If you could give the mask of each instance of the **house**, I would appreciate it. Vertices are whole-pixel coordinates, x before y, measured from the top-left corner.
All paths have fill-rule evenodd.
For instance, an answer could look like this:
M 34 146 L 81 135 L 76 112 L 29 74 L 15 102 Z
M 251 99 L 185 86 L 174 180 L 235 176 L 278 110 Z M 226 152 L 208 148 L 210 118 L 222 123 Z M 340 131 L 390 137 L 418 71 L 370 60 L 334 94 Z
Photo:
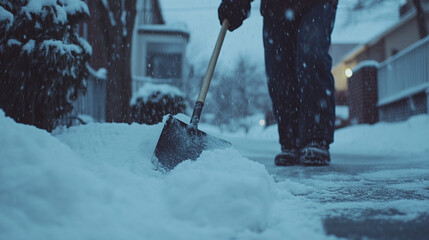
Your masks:
M 428 73 L 429 65 L 429 44 L 428 37 L 420 40 L 416 10 L 412 6 L 409 0 L 401 9 L 401 19 L 396 24 L 368 42 L 353 49 L 350 53 L 334 66 L 333 71 L 336 80 L 345 78 L 348 85 L 354 84 L 348 87 L 350 102 L 350 114 L 352 118 L 357 118 L 357 123 L 372 123 L 379 120 L 386 121 L 393 121 L 402 120 L 419 113 L 428 113 L 429 77 Z M 429 0 L 421 0 L 426 14 L 426 23 L 429 23 Z M 370 111 L 368 106 L 374 106 L 376 111 Z M 378 116 L 369 116 L 374 113 Z M 368 97 L 374 95 L 377 97 Z
M 132 42 L 132 57 L 131 61 L 132 69 L 132 94 L 136 93 L 141 86 L 145 83 L 166 83 L 180 87 L 184 84 L 187 71 L 187 65 L 185 55 L 186 47 L 190 35 L 184 26 L 177 26 L 174 27 L 165 25 L 160 5 L 158 0 L 137 0 L 136 8 L 137 10 Z M 97 18 L 91 16 L 87 23 L 81 25 L 78 30 L 81 36 L 87 39 L 92 46 L 93 51 L 89 66 L 90 76 L 87 80 L 87 90 L 86 94 L 78 97 L 74 104 L 74 111 L 58 122 L 62 125 L 71 125 L 89 121 L 104 122 L 106 118 L 106 72 L 105 68 L 106 64 L 106 53 L 105 53 L 102 35 L 97 25 Z M 92 16 L 97 16 L 97 9 L 90 9 Z
M 184 85 L 187 76 L 186 51 L 186 47 L 189 40 L 189 33 L 184 26 L 176 26 L 148 24 L 141 24 L 136 27 L 133 41 L 132 52 L 132 68 L 133 84 L 132 86 L 134 94 L 144 83 L 155 83 L 172 85 L 182 89 Z
M 162 16 L 160 6 L 158 0 L 137 0 L 137 18 L 133 37 L 132 50 L 132 74 L 133 78 L 132 89 L 134 95 L 144 83 L 151 83 L 168 84 L 173 85 L 179 88 L 183 87 L 185 81 L 187 69 L 186 56 L 186 48 L 190 35 L 185 26 L 177 25 L 174 26 L 166 25 Z
M 333 70 L 334 73 L 340 73 L 333 75 L 337 78 L 342 78 L 345 74 L 345 69 L 352 69 L 362 61 L 369 60 L 374 60 L 378 62 L 381 62 L 403 50 L 420 39 L 418 29 L 416 10 L 412 9 L 403 15 L 398 23 L 385 31 L 375 38 L 364 44 L 357 46 L 344 57 L 338 64 L 334 65 Z M 429 21 L 429 15 L 426 14 L 426 21 Z M 429 3 L 427 7 L 426 11 L 429 11 Z

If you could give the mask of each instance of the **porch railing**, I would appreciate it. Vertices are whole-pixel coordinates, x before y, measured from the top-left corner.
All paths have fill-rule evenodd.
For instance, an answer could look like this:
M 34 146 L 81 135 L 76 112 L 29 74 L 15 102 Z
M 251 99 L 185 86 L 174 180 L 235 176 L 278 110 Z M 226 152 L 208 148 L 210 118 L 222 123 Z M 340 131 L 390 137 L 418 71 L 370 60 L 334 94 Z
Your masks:
M 87 90 L 85 95 L 80 95 L 77 100 L 73 103 L 74 107 L 73 111 L 77 116 L 81 115 L 85 115 L 91 117 L 94 121 L 99 122 L 105 122 L 106 118 L 106 79 L 100 78 L 93 74 L 90 74 L 89 78 L 86 80 L 87 86 Z
M 383 62 L 379 65 L 378 74 L 378 106 L 383 106 L 414 95 L 429 89 L 429 36 L 412 45 L 403 51 Z
M 94 70 L 88 65 L 88 69 L 90 73 L 86 81 L 87 90 L 85 95 L 80 93 L 78 97 L 73 103 L 73 110 L 56 121 L 55 126 L 69 126 L 81 124 L 90 121 L 101 122 L 105 122 L 106 118 L 106 79 L 100 77 L 96 75 Z

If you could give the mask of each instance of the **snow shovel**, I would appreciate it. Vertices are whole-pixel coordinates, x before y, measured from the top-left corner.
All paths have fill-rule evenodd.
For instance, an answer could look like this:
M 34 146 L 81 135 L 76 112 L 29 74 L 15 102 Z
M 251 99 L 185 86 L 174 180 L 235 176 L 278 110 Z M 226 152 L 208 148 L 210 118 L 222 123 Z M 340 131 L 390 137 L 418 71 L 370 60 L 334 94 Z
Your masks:
M 220 52 L 223 41 L 229 24 L 225 18 L 213 52 L 204 78 L 203 78 L 199 95 L 194 108 L 190 123 L 189 125 L 170 115 L 165 124 L 159 139 L 153 155 L 152 160 L 158 168 L 167 171 L 171 170 L 180 163 L 186 160 L 196 160 L 204 150 L 224 148 L 230 147 L 231 143 L 209 135 L 199 130 L 198 129 L 198 125 L 208 90 Z

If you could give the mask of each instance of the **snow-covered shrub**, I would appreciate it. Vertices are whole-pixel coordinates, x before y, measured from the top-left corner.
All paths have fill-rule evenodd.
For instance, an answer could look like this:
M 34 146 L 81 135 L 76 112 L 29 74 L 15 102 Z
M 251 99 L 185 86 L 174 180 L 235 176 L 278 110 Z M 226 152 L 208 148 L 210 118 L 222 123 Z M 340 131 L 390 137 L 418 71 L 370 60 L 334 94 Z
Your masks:
M 148 124 L 156 124 L 162 121 L 163 117 L 168 114 L 174 115 L 178 113 L 182 113 L 186 111 L 186 106 L 184 96 L 182 92 L 177 88 L 169 85 L 163 84 L 145 84 L 133 97 L 131 101 L 131 106 L 132 118 L 133 122 Z
M 85 92 L 85 84 L 84 79 L 89 75 L 86 66 L 92 50 L 90 45 L 83 39 L 78 36 L 76 29 L 79 22 L 90 15 L 87 5 L 82 0 L 28 0 L 18 1 L 0 0 L 0 106 L 7 115 L 22 123 L 31 124 L 43 129 L 52 130 L 55 120 L 72 110 L 72 101 L 76 99 L 79 92 Z

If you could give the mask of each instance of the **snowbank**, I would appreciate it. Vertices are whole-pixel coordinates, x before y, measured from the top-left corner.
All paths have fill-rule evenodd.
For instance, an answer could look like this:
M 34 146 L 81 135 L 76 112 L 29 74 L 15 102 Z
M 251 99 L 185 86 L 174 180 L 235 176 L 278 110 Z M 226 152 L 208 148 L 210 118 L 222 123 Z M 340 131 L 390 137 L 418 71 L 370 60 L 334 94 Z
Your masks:
M 319 194 L 321 190 L 316 186 L 327 184 L 324 178 L 341 179 L 343 175 L 339 173 L 314 178 L 313 184 L 309 184 L 310 179 L 299 180 L 291 179 L 276 183 L 263 165 L 249 160 L 233 149 L 204 152 L 197 161 L 185 161 L 166 175 L 154 170 L 150 160 L 163 124 L 151 126 L 135 124 L 92 124 L 64 129 L 57 129 L 53 135 L 34 127 L 15 123 L 0 110 L 0 193 L 0 237 L 6 239 L 249 239 L 325 239 L 321 218 L 321 205 L 305 196 Z M 423 114 L 401 123 L 381 123 L 374 125 L 361 125 L 342 129 L 336 133 L 336 141 L 332 147 L 333 153 L 395 155 L 411 156 L 415 155 L 426 156 L 429 151 L 429 117 Z M 348 176 L 366 181 L 383 179 L 394 174 L 398 178 L 411 176 L 427 176 L 424 169 L 388 170 L 371 173 L 364 172 L 357 176 Z M 400 189 L 417 188 L 421 185 L 398 185 L 393 187 Z M 260 140 L 262 131 L 251 130 L 249 134 Z M 322 210 L 336 207 L 326 204 Z M 264 131 L 271 132 L 277 130 L 273 127 Z M 270 144 L 275 141 L 268 141 L 264 144 Z M 250 144 L 242 140 L 243 144 Z
M 0 225 L 1 237 L 5 239 L 228 239 L 267 239 L 302 238 L 321 239 L 325 238 L 320 218 L 314 216 L 315 206 L 290 192 L 287 188 L 274 182 L 263 165 L 244 158 L 233 149 L 204 152 L 197 161 L 186 161 L 166 175 L 153 170 L 150 158 L 162 127 L 162 123 L 154 126 L 117 124 L 93 124 L 54 131 L 54 136 L 34 127 L 15 123 L 0 110 Z
M 334 142 L 331 146 L 331 152 L 335 154 L 361 155 L 376 156 L 396 156 L 411 157 L 416 156 L 420 157 L 429 155 L 429 115 L 420 115 L 411 118 L 407 121 L 395 123 L 390 123 L 382 122 L 372 125 L 361 124 L 340 129 L 335 132 Z M 237 143 L 241 142 L 236 139 L 244 139 L 252 141 L 257 140 L 271 141 L 271 145 L 276 145 L 274 149 L 280 149 L 280 145 L 278 145 L 278 138 L 277 125 L 273 125 L 266 128 L 255 123 L 253 127 L 250 128 L 248 133 L 241 131 L 234 133 L 226 133 L 221 131 L 217 128 L 209 125 L 201 124 L 200 129 L 218 137 L 228 139 Z
M 358 125 L 338 130 L 335 134 L 335 141 L 332 147 L 332 152 L 337 153 L 377 155 L 384 156 L 388 155 L 395 156 L 420 156 L 429 154 L 429 115 L 421 115 L 412 118 L 405 122 L 393 123 L 387 123 L 383 122 L 372 125 Z

